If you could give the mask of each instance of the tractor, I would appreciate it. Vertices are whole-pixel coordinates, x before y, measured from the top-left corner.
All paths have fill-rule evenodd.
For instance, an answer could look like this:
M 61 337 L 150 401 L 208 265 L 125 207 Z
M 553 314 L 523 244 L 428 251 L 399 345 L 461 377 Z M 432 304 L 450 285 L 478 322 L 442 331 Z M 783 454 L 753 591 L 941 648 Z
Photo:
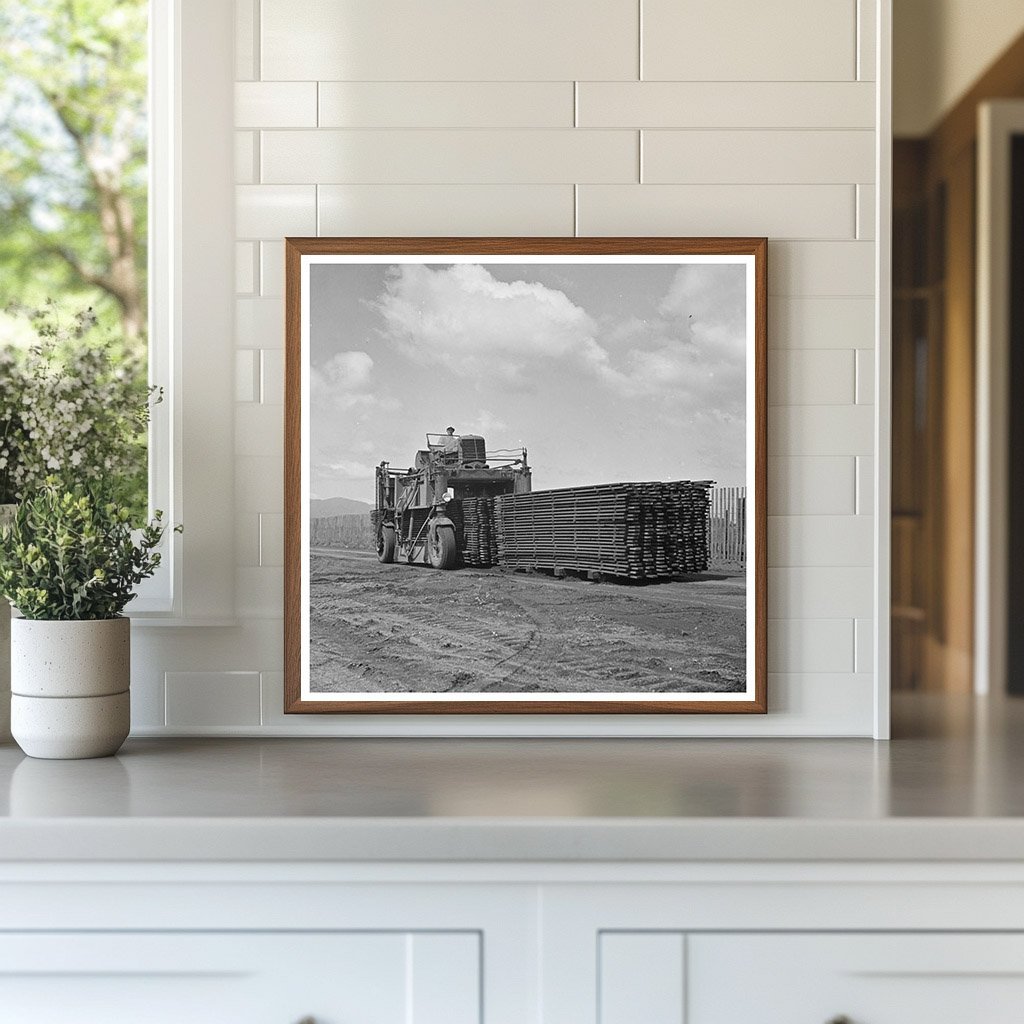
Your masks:
M 450 426 L 445 434 L 426 434 L 426 448 L 416 452 L 414 465 L 406 470 L 394 470 L 386 460 L 375 468 L 376 503 L 373 518 L 377 555 L 381 563 L 393 563 L 402 558 L 410 564 L 428 564 L 438 569 L 453 569 L 460 563 L 459 537 L 455 519 L 449 514 L 449 503 L 507 494 L 528 493 L 532 488 L 526 448 L 487 451 L 484 438 L 478 435 L 457 435 Z

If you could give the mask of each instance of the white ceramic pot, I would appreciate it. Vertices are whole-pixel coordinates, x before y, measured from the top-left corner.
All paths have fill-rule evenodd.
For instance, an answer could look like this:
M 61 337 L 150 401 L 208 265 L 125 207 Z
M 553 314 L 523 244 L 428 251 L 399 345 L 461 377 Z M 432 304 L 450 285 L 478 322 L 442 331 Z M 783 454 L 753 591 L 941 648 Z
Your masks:
M 10 637 L 11 607 L 5 598 L 0 597 L 0 743 L 10 742 L 11 738 L 10 719 L 11 709 L 11 690 Z M 0 504 L 0 528 L 12 521 L 15 510 L 17 506 L 13 504 Z
M 107 756 L 116 753 L 130 731 L 130 620 L 126 618 L 80 621 L 27 620 L 16 616 L 11 623 L 11 722 L 13 736 L 26 754 L 35 757 L 61 759 Z

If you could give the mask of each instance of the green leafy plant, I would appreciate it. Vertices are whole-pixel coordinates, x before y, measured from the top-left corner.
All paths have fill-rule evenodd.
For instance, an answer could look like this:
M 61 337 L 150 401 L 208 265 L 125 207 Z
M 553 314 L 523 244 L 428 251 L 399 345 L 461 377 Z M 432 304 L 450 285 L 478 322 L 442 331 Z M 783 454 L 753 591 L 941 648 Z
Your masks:
M 39 487 L 48 476 L 57 475 L 68 482 L 107 487 L 110 499 L 127 508 L 132 522 L 141 523 L 146 517 L 148 473 L 147 428 L 151 407 L 163 398 L 160 389 L 148 386 L 140 358 L 120 350 L 110 339 L 97 341 L 92 335 L 97 322 L 91 309 L 64 314 L 56 302 L 48 300 L 41 308 L 15 307 L 8 309 L 31 327 L 37 341 L 24 352 L 6 348 L 0 352 L 0 503 L 15 503 Z
M 145 348 L 147 236 L 147 109 L 149 5 L 145 0 L 21 0 L 0 4 L 0 219 L 0 305 L 19 295 L 35 303 L 48 294 L 72 295 L 83 304 L 93 304 L 105 324 L 118 327 L 127 342 Z
M 9 526 L 0 529 L 0 592 L 29 620 L 93 620 L 119 617 L 138 583 L 152 575 L 162 560 L 157 548 L 165 531 L 160 511 L 139 531 L 133 533 L 128 509 L 85 488 L 65 489 L 51 476 L 40 489 L 23 500 Z

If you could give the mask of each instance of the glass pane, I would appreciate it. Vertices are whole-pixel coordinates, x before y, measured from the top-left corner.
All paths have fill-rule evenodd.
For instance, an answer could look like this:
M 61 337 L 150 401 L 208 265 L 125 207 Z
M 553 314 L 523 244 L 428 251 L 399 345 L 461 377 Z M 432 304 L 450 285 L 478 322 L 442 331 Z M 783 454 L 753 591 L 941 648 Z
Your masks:
M 68 380 L 66 393 L 53 386 L 35 410 L 54 442 L 44 451 L 37 443 L 20 457 L 86 481 L 102 473 L 139 519 L 145 515 L 147 500 L 147 459 L 145 423 L 133 422 L 128 452 L 121 444 L 111 459 L 87 443 L 89 436 L 108 427 L 124 434 L 128 417 L 147 406 L 147 158 L 148 0 L 24 0 L 0 5 L 0 309 L 0 341 L 9 374 L 11 358 L 23 360 L 39 334 L 61 336 L 47 368 L 51 381 Z M 4 405 L 0 405 L 0 433 L 10 422 L 10 376 Z M 58 395 L 81 405 L 59 408 Z

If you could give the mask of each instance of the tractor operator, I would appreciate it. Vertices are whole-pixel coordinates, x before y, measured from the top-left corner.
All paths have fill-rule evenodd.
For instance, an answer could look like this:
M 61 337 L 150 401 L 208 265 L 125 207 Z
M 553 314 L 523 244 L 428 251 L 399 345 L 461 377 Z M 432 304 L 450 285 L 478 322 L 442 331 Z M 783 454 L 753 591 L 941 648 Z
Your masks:
M 446 429 L 446 435 L 442 440 L 442 449 L 445 454 L 452 453 L 457 453 L 459 449 L 460 437 L 455 434 L 455 428 L 449 425 Z

